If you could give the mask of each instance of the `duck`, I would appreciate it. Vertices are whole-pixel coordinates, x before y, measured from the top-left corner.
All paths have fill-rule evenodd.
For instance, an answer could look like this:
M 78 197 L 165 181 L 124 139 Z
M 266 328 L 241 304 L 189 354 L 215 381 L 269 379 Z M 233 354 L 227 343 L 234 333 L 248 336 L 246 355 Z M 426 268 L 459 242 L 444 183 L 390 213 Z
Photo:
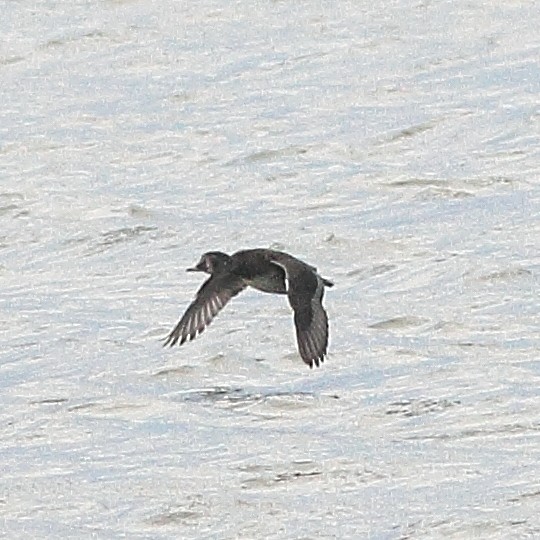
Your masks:
M 289 303 L 293 311 L 298 349 L 301 358 L 310 368 L 319 367 L 327 355 L 329 333 L 328 316 L 322 304 L 325 288 L 334 286 L 333 282 L 321 276 L 316 268 L 285 252 L 263 248 L 240 250 L 231 255 L 218 251 L 210 251 L 203 254 L 195 266 L 186 270 L 190 272 L 202 272 L 210 275 L 198 290 L 195 297 L 179 321 L 165 339 L 164 346 L 181 345 L 202 333 L 230 300 L 248 287 L 267 293 L 287 295 Z

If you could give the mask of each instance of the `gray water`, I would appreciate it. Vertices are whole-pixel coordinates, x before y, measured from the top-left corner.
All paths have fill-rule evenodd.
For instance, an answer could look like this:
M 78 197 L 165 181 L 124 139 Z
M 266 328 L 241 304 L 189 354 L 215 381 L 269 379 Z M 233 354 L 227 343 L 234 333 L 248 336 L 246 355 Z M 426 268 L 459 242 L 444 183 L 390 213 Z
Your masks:
M 41 538 L 242 538 L 499 539 L 540 537 L 540 68 L 540 12 L 537 2 L 271 2 L 3 1 L 0 23 L 0 342 L 0 538 Z M 184 273 L 207 250 L 233 251 L 250 247 L 281 248 L 311 263 L 337 284 L 324 298 L 331 322 L 330 354 L 321 369 L 308 370 L 297 355 L 290 309 L 284 298 L 249 291 L 234 299 L 200 338 L 179 348 L 162 349 L 162 341 L 201 285 L 201 275 Z

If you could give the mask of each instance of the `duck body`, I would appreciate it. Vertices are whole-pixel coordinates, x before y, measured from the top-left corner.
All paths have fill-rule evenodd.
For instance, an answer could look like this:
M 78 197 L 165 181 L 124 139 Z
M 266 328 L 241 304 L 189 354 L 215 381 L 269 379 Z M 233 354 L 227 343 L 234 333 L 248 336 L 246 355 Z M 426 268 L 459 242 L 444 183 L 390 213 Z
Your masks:
M 187 270 L 209 273 L 210 277 L 203 283 L 196 296 L 178 323 L 165 340 L 165 345 L 181 344 L 194 338 L 206 328 L 228 301 L 247 287 L 251 287 L 262 292 L 276 294 L 286 294 L 293 310 L 299 351 L 303 361 L 311 367 L 320 365 L 326 355 L 328 342 L 328 319 L 322 304 L 325 287 L 332 287 L 333 283 L 319 275 L 314 267 L 284 252 L 259 248 L 239 251 L 231 255 L 216 251 L 205 253 L 195 267 Z

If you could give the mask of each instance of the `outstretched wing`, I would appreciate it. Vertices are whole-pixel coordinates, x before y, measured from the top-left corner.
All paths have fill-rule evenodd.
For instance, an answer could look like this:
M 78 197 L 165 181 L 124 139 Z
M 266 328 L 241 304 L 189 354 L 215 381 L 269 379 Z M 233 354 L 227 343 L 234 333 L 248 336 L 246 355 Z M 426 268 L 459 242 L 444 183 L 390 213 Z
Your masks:
M 294 320 L 299 352 L 304 362 L 311 367 L 318 366 L 322 363 L 327 352 L 328 340 L 328 317 L 322 305 L 325 282 L 311 267 L 293 258 L 280 258 L 280 260 L 273 260 L 272 262 L 282 267 L 286 273 L 287 291 L 289 302 L 294 312 Z
M 220 275 L 213 275 L 207 280 L 203 284 L 198 291 L 194 300 L 190 305 L 178 323 L 170 333 L 165 340 L 164 346 L 174 346 L 177 342 L 181 345 L 188 340 L 193 340 L 198 334 L 202 333 L 228 301 L 246 288 L 245 280 L 230 274 L 224 274 Z
M 321 282 L 316 289 L 313 295 L 310 302 L 293 300 L 290 295 L 295 295 L 294 290 L 289 292 L 289 299 L 294 311 L 294 317 L 298 346 L 300 354 L 305 363 L 312 367 L 314 365 L 318 367 L 322 363 L 327 352 L 328 338 L 328 322 L 327 315 L 322 305 L 323 287 Z

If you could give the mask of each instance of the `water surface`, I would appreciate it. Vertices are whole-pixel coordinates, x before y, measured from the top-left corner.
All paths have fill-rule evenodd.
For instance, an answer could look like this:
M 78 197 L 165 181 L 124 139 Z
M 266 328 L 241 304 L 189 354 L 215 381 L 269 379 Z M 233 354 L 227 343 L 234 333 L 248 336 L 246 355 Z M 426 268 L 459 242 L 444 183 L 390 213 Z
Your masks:
M 332 6 L 302 2 L 99 2 L 87 0 L 67 3 L 19 1 L 6 4 L 1 22 L 0 222 L 1 426 L 0 535 L 4 538 L 377 538 L 532 538 L 540 536 L 540 341 L 539 337 L 540 213 L 539 13 L 535 2 L 339 2 Z M 247 292 L 235 299 L 199 339 L 180 348 L 162 349 L 161 342 L 200 286 L 202 276 L 184 273 L 208 249 L 232 250 L 268 246 L 288 251 L 313 264 L 337 285 L 324 298 L 331 322 L 330 355 L 322 368 L 310 371 L 297 356 L 290 310 L 284 298 Z

